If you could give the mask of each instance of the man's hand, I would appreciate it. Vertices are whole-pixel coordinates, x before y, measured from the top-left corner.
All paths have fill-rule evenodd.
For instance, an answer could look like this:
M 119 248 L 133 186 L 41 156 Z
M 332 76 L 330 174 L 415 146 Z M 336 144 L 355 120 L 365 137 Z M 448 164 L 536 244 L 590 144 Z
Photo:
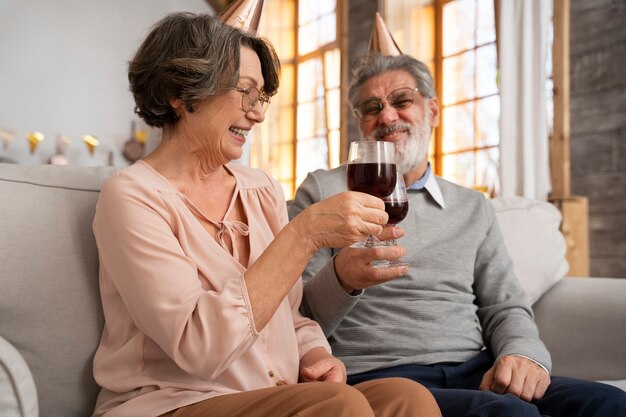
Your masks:
M 347 374 L 345 366 L 342 361 L 328 353 L 324 348 L 319 347 L 313 349 L 303 356 L 300 363 L 300 380 L 304 382 L 321 381 L 341 382 L 345 383 L 347 378 Z
M 543 397 L 550 383 L 550 377 L 547 371 L 531 360 L 521 356 L 510 356 L 512 355 L 499 358 L 491 369 L 485 373 L 479 388 L 485 391 L 492 391 L 499 394 L 509 393 L 527 401 L 537 400 Z
M 408 270 L 408 266 L 402 266 L 383 268 L 373 268 L 370 263 L 373 260 L 398 259 L 404 256 L 406 250 L 401 246 L 386 246 L 388 247 L 368 248 L 357 248 L 345 247 L 338 253 L 335 259 L 335 270 L 341 284 L 346 291 L 350 292 L 355 289 L 362 289 L 398 278 L 406 274 Z M 385 227 L 381 235 L 376 236 L 381 240 L 388 240 L 394 238 L 398 238 L 404 236 L 404 231 L 399 227 Z

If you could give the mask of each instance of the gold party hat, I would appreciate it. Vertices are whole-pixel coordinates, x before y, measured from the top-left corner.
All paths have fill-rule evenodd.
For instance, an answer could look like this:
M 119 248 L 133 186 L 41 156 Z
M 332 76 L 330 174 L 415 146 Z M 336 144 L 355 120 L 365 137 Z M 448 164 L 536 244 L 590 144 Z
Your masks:
M 369 50 L 371 52 L 377 52 L 386 56 L 393 56 L 402 55 L 402 53 L 392 36 L 381 16 L 379 12 L 376 12 L 375 20 L 370 39 Z
M 243 31 L 256 35 L 260 20 L 261 13 L 263 6 L 263 0 L 236 0 L 225 10 L 219 16 L 222 21 L 227 24 Z
M 36 132 L 27 132 L 26 137 L 29 143 L 30 150 L 31 154 L 35 152 L 40 143 L 44 140 L 45 136 L 40 132 L 34 131 Z

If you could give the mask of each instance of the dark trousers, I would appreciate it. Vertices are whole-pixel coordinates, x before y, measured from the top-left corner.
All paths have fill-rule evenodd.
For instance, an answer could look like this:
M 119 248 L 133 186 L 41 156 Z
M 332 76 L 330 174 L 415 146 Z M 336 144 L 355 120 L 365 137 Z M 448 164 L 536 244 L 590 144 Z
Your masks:
M 527 402 L 509 394 L 500 395 L 492 392 L 480 391 L 478 388 L 484 374 L 493 365 L 494 359 L 490 353 L 482 352 L 474 358 L 459 364 L 438 364 L 425 366 L 417 365 L 406 365 L 376 370 L 348 376 L 348 384 L 354 384 L 368 380 L 387 377 L 404 377 L 419 382 L 428 388 L 435 397 L 444 417 L 622 417 L 626 417 L 626 392 L 612 386 L 595 382 L 555 376 L 551 376 L 551 383 L 543 398 L 537 401 Z

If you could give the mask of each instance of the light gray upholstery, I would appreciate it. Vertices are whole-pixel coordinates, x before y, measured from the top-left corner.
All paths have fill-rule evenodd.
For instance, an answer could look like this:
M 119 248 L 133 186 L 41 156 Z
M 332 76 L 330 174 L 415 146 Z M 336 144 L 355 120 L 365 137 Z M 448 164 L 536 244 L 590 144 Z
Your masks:
M 92 412 L 98 390 L 92 375 L 92 359 L 99 340 L 103 322 L 98 290 L 98 259 L 91 228 L 99 187 L 113 169 L 66 166 L 25 166 L 0 163 L 0 335 L 18 351 L 28 364 L 37 388 L 40 415 L 44 417 L 86 417 Z M 626 308 L 626 280 L 589 278 L 559 280 L 536 304 L 536 318 L 542 335 L 552 354 L 555 374 L 592 379 L 626 381 L 626 335 L 624 331 Z M 0 381 L 0 396 L 15 389 L 9 383 Z
M 82 417 L 91 414 L 98 390 L 92 376 L 91 361 L 99 340 L 103 322 L 98 290 L 98 258 L 91 227 L 95 205 L 101 183 L 111 172 L 111 168 L 97 168 L 58 166 L 24 166 L 0 163 L 0 334 L 19 351 L 28 364 L 35 380 L 39 398 L 39 407 L 41 416 Z

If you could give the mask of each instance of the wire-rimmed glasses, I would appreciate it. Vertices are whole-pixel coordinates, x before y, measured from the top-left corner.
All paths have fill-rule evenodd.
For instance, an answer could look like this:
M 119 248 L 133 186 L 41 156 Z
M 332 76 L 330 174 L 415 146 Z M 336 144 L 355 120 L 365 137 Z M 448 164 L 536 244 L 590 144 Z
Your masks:
M 420 90 L 416 87 L 403 87 L 390 92 L 385 99 L 388 104 L 395 109 L 400 110 L 407 108 L 413 104 L 416 98 L 415 96 Z M 359 102 L 354 107 L 354 112 L 356 116 L 366 122 L 370 121 L 377 117 L 384 107 L 382 98 L 372 97 Z
M 242 94 L 242 108 L 246 113 L 252 111 L 258 103 L 260 106 L 262 113 L 266 112 L 269 106 L 270 102 L 270 97 L 264 94 L 259 92 L 257 88 L 253 86 L 245 87 L 237 86 L 233 89 Z

